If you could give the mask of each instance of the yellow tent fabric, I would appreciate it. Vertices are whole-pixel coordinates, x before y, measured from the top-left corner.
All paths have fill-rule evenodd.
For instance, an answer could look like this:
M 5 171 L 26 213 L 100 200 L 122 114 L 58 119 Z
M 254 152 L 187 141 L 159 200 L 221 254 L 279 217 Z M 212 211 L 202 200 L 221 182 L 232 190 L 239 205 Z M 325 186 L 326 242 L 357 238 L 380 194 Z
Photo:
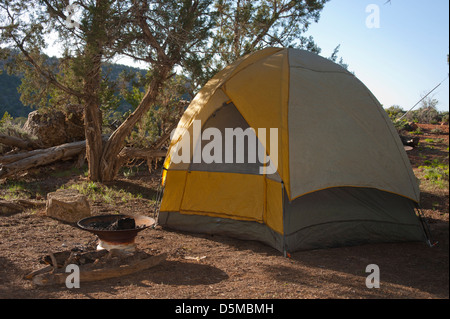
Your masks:
M 419 190 L 401 142 L 381 106 L 362 83 L 349 72 L 328 60 L 301 50 L 270 48 L 258 52 L 238 61 L 215 76 L 196 96 L 181 119 L 171 143 L 164 167 L 170 170 L 172 146 L 181 140 L 183 129 L 187 130 L 192 137 L 192 125 L 194 120 L 205 122 L 208 117 L 224 103 L 231 99 L 252 128 L 277 128 L 279 133 L 278 172 L 284 182 L 288 196 L 291 200 L 305 194 L 324 188 L 339 186 L 372 187 L 395 193 L 419 202 Z M 267 152 L 271 149 L 267 141 Z M 330 161 L 330 153 L 334 159 Z M 290 136 L 296 137 L 290 141 Z
M 216 230 L 220 227 L 261 239 L 281 249 L 296 247 L 314 245 L 319 239 L 311 240 L 303 238 L 321 224 L 330 225 L 330 244 L 344 232 L 336 224 L 339 219 L 336 204 L 348 205 L 346 213 L 342 215 L 346 223 L 361 223 L 364 229 L 390 237 L 390 225 L 378 230 L 375 224 L 408 225 L 403 232 L 407 238 L 418 238 L 416 218 L 408 215 L 420 198 L 418 186 L 402 144 L 395 129 L 380 104 L 367 88 L 352 74 L 338 65 L 315 54 L 302 50 L 279 48 L 267 48 L 240 59 L 217 74 L 201 89 L 183 115 L 173 136 L 164 165 L 163 181 L 165 188 L 160 210 L 163 214 L 162 223 L 180 228 Z M 215 116 L 226 118 L 221 111 L 228 106 L 236 110 L 246 123 L 258 133 L 258 128 L 276 129 L 278 133 L 278 150 L 276 158 L 272 156 L 269 139 L 259 141 L 265 148 L 265 153 L 276 165 L 276 173 L 271 175 L 255 174 L 251 169 L 242 171 L 216 166 L 200 165 L 201 169 L 193 170 L 193 152 L 201 142 L 201 136 L 195 136 L 195 121 L 200 121 L 202 128 Z M 190 161 L 176 164 L 173 160 L 179 143 L 189 137 Z M 303 207 L 315 207 L 311 203 L 317 196 L 324 199 L 316 213 L 313 208 L 303 212 Z M 183 216 L 203 216 L 205 219 L 187 219 Z M 302 214 L 318 214 L 313 218 L 309 217 L 302 219 Z M 393 210 L 402 212 L 399 216 L 391 215 Z M 366 220 L 362 213 L 372 216 Z M 307 224 L 312 220 L 316 221 L 314 225 Z
M 288 60 L 286 50 L 281 50 L 259 60 L 248 66 L 237 75 L 230 78 L 224 85 L 224 91 L 229 96 L 248 123 L 254 128 L 264 128 L 267 130 L 274 128 L 279 129 L 278 140 L 279 149 L 277 161 L 278 171 L 285 184 L 289 194 L 289 148 L 288 119 L 287 114 L 288 110 L 289 84 L 289 71 Z M 270 143 L 268 139 L 266 145 L 267 153 L 270 149 Z

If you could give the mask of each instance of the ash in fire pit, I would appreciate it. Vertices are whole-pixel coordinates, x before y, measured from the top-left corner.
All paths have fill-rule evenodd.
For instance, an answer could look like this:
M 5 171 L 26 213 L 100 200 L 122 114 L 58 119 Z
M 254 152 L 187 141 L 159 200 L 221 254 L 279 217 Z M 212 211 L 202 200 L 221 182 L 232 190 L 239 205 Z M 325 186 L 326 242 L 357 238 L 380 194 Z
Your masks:
M 121 217 L 123 218 L 119 218 L 115 221 L 94 221 L 88 224 L 87 227 L 93 229 L 103 231 L 101 230 L 107 231 L 128 230 L 139 228 L 143 228 L 140 226 L 136 227 L 136 224 L 134 218 L 126 217 Z

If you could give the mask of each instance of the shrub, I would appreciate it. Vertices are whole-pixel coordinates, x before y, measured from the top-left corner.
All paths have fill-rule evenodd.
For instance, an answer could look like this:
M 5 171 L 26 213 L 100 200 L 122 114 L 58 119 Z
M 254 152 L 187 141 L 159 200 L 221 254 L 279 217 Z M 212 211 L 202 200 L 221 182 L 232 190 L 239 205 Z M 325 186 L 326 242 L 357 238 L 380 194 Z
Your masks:
M 441 118 L 442 123 L 444 123 L 448 124 L 449 122 L 449 112 L 444 112 L 442 115 L 442 120 Z
M 414 131 L 410 133 L 412 133 L 418 135 L 422 135 L 423 133 L 420 127 L 419 127 Z
M 406 113 L 402 110 L 400 106 L 396 105 L 394 105 L 384 110 L 387 112 L 387 113 L 390 119 L 394 121 L 395 120 L 399 118 Z
M 444 132 L 439 128 L 434 128 L 436 129 L 432 129 L 430 132 L 434 134 L 441 134 Z

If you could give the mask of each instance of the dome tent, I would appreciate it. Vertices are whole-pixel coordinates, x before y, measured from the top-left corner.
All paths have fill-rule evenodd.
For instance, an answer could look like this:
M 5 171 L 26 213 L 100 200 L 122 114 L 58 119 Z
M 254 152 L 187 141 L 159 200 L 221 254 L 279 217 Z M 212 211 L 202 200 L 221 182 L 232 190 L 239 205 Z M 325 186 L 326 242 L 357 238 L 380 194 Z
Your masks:
M 425 234 L 415 210 L 420 195 L 416 180 L 399 136 L 380 104 L 367 88 L 351 73 L 329 60 L 304 50 L 280 48 L 267 48 L 244 57 L 219 72 L 201 89 L 183 115 L 173 136 L 164 165 L 163 181 L 164 189 L 158 220 L 159 225 L 178 230 L 227 235 L 238 238 L 261 241 L 283 252 L 376 242 L 425 241 Z M 211 154 L 211 149 L 205 139 L 226 135 L 230 129 L 245 131 L 244 149 L 263 150 L 256 161 L 247 154 L 239 158 L 238 138 L 218 144 L 214 149 L 214 160 L 202 158 L 202 154 Z M 227 152 L 232 145 L 231 155 Z

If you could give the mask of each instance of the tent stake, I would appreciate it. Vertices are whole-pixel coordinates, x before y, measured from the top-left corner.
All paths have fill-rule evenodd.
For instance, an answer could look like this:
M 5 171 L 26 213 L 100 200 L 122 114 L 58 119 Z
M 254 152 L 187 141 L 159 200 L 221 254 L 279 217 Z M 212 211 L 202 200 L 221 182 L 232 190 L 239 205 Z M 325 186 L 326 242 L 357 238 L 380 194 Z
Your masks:
M 418 213 L 419 211 L 419 219 L 421 222 L 422 227 L 424 231 L 425 235 L 427 239 L 427 243 L 431 248 L 435 246 L 440 242 L 436 241 L 435 243 L 432 239 L 431 235 L 431 231 L 429 227 L 429 225 L 425 218 L 421 209 L 421 207 L 418 203 L 417 207 Z

